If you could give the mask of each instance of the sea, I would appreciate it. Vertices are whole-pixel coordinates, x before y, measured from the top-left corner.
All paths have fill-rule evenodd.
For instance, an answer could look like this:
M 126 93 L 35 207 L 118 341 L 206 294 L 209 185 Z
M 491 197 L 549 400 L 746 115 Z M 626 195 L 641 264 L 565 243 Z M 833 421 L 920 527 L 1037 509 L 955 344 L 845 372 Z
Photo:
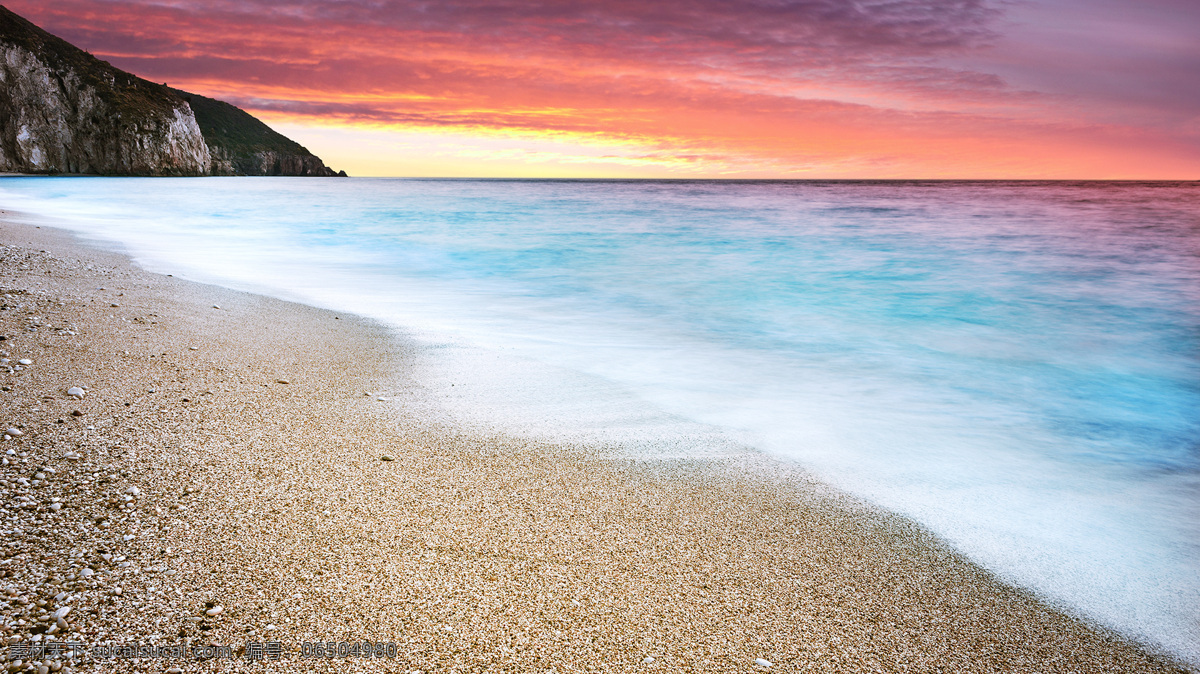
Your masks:
M 1194 663 L 1200 662 L 1200 182 L 678 181 L 250 178 L 46 178 L 0 177 L 0 208 L 40 215 L 105 246 L 125 251 L 150 270 L 366 316 L 390 325 L 416 348 L 411 375 L 443 416 L 457 423 L 535 439 L 602 444 L 647 460 L 718 457 L 749 450 L 801 467 L 832 485 L 918 522 L 997 576 L 1089 620 Z M 353 368 L 353 362 L 312 363 L 315 368 Z

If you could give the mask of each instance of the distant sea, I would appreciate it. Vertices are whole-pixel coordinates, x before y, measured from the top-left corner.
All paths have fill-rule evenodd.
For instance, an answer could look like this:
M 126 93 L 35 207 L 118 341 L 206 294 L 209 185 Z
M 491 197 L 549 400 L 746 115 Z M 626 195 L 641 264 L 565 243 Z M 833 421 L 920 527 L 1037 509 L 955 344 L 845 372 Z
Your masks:
M 1000 577 L 1131 636 L 1200 662 L 1200 183 L 643 181 L 2 178 L 0 207 L 58 218 L 63 226 L 129 252 L 148 269 L 374 317 L 420 346 L 411 372 L 439 415 L 465 425 L 557 441 L 599 443 L 651 460 L 721 456 L 751 448 L 805 467 L 832 484 L 918 521 Z M 313 368 L 353 368 L 353 362 L 312 362 Z

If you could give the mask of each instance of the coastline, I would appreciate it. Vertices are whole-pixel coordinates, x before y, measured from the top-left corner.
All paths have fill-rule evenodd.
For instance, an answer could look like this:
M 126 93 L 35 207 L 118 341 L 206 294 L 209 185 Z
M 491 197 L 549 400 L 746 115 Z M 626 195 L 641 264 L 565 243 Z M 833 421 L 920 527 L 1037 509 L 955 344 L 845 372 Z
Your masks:
M 727 461 L 621 462 L 589 448 L 545 446 L 463 432 L 419 417 L 377 394 L 404 392 L 405 346 L 383 326 L 361 318 L 143 272 L 120 255 L 90 248 L 62 231 L 14 223 L 3 214 L 3 292 L 0 349 L 34 363 L 4 378 L 2 423 L 23 433 L 0 447 L 17 451 L 3 468 L 6 542 L 11 542 L 0 588 L 15 587 L 6 612 L 11 619 L 24 599 L 71 607 L 63 633 L 91 647 L 103 643 L 222 645 L 235 650 L 250 642 L 280 641 L 294 650 L 302 642 L 374 641 L 397 644 L 396 660 L 337 659 L 300 662 L 307 669 L 419 670 L 696 671 L 763 670 L 756 657 L 773 662 L 772 671 L 1182 671 L 1181 666 L 1001 583 L 912 523 L 854 500 L 762 456 Z M 246 661 L 189 657 L 119 661 L 120 668 L 149 671 L 248 668 Z M 16 484 L 45 466 L 57 471 L 36 487 Z M 82 663 L 75 669 L 109 671 L 117 662 Z M 89 386 L 81 401 L 65 396 L 68 386 Z M 2 633 L 24 639 L 27 625 Z M 35 622 L 38 611 L 21 609 L 24 621 Z

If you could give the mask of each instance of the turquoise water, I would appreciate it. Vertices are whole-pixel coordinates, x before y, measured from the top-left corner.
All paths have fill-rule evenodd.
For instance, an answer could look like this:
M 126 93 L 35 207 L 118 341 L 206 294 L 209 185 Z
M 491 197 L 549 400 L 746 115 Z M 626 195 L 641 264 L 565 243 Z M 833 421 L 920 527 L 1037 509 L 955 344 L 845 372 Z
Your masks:
M 0 207 L 60 218 L 63 225 L 125 248 L 151 269 L 376 317 L 424 346 L 412 373 L 441 413 L 457 420 L 540 437 L 615 444 L 646 456 L 713 455 L 747 445 L 802 465 L 841 487 L 922 522 L 999 575 L 1113 627 L 1196 660 L 1200 653 L 1200 183 L 1011 183 L 580 181 L 0 178 Z

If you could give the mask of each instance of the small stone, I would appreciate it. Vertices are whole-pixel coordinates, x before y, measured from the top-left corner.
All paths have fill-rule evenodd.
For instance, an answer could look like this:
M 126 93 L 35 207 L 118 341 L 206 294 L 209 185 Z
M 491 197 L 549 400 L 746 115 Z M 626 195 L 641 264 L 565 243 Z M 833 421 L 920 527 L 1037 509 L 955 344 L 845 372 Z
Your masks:
M 122 306 L 118 303 L 111 303 L 110 306 L 116 308 Z
M 80 417 L 85 416 L 83 412 L 79 410 L 75 410 L 72 412 L 72 416 L 76 417 Z
M 63 606 L 55 611 L 52 615 L 53 618 L 58 619 L 64 618 L 71 612 L 72 608 L 69 606 Z
M 655 658 L 652 656 L 646 656 L 643 661 L 644 664 L 650 664 L 654 662 Z
M 55 511 L 59 511 L 63 507 L 62 503 L 52 503 L 50 506 L 50 510 Z
M 282 384 L 290 384 L 290 381 L 286 379 L 279 379 L 278 378 L 277 383 Z
M 14 427 L 10 427 L 5 431 L 5 435 L 12 437 L 22 436 L 24 434 L 21 430 Z
M 86 395 L 86 391 L 83 388 L 75 386 L 77 387 L 71 387 L 66 391 L 67 395 L 76 399 L 82 399 Z
M 195 346 L 189 346 L 189 350 L 194 351 L 199 350 L 199 347 Z
M 88 568 L 83 568 L 79 573 L 79 577 L 85 578 L 93 576 L 96 573 L 92 569 Z
M 394 460 L 393 457 L 386 455 L 382 456 L 381 457 L 381 461 L 389 462 Z
M 216 304 L 212 305 L 212 308 L 216 309 L 220 309 L 222 308 L 218 305 L 214 305 Z
M 773 663 L 765 659 L 761 658 L 757 658 L 755 661 L 755 664 L 764 667 L 769 668 L 773 666 Z
M 25 366 L 32 365 L 33 361 L 30 359 L 19 359 L 18 363 Z
M 128 542 L 134 539 L 136 537 L 133 535 L 125 535 L 122 537 L 124 542 Z
M 135 497 L 140 495 L 140 489 L 135 486 L 131 486 L 125 490 L 125 493 L 135 496 Z
M 206 616 L 213 617 L 218 615 L 223 612 L 223 606 L 215 606 L 205 611 Z

